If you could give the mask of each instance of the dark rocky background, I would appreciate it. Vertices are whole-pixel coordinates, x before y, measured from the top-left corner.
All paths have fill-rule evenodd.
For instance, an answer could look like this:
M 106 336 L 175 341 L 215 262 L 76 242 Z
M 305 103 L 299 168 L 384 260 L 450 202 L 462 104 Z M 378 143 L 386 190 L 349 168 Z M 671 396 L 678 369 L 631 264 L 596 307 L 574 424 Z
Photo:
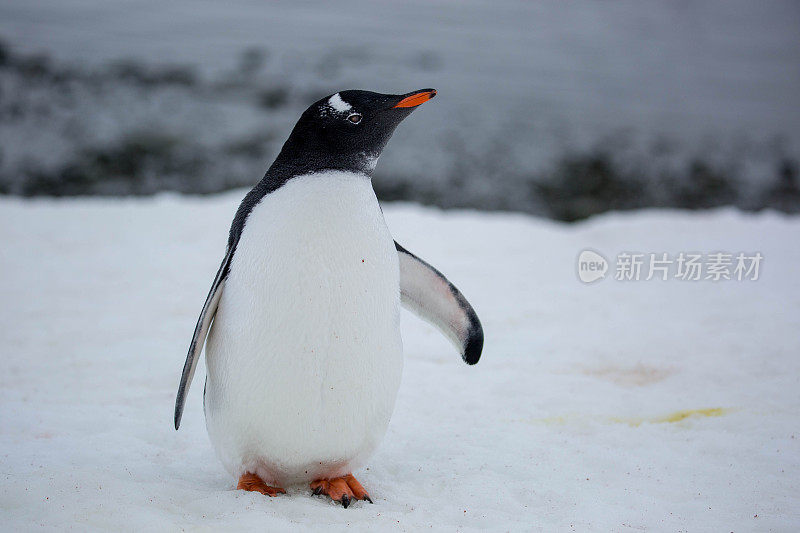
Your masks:
M 374 181 L 379 197 L 449 207 L 521 211 L 571 222 L 603 211 L 650 207 L 703 208 L 732 205 L 748 210 L 772 208 L 791 213 L 800 212 L 800 38 L 800 7 L 790 1 L 757 6 L 741 2 L 662 3 L 647 7 L 634 3 L 525 4 L 468 2 L 461 5 L 419 3 L 425 20 L 412 18 L 413 4 L 378 3 L 373 20 L 354 16 L 368 7 L 364 4 L 281 6 L 238 2 L 228 5 L 166 6 L 147 0 L 129 3 L 38 1 L 0 6 L 0 193 L 25 196 L 147 195 L 169 190 L 199 195 L 252 185 L 262 176 L 302 109 L 321 96 L 349 87 L 401 93 L 424 85 L 440 88 L 440 97 L 401 127 L 378 166 Z

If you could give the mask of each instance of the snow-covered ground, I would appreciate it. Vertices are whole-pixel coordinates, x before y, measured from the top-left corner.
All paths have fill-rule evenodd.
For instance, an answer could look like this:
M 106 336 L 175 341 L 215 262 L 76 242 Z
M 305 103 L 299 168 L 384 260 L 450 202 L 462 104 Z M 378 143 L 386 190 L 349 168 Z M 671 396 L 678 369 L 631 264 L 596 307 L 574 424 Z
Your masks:
M 769 213 L 747 216 L 732 210 L 698 213 L 651 211 L 601 216 L 571 227 L 522 216 L 439 211 L 411 205 L 385 205 L 388 222 L 397 240 L 444 271 L 473 302 L 486 328 L 486 348 L 480 364 L 468 368 L 436 330 L 404 313 L 405 372 L 395 414 L 383 446 L 358 475 L 376 504 L 355 504 L 346 510 L 299 487 L 276 499 L 238 491 L 216 459 L 204 431 L 200 386 L 192 388 L 181 431 L 172 428 L 172 409 L 177 382 L 195 320 L 222 253 L 228 225 L 242 191 L 204 199 L 161 196 L 147 200 L 0 200 L 0 453 L 0 530 L 231 530 L 246 527 L 275 531 L 395 529 L 582 531 L 796 531 L 800 526 L 800 247 L 800 219 Z M 758 281 L 686 282 L 677 281 L 623 282 L 609 278 L 587 286 L 576 279 L 575 257 L 587 246 L 613 258 L 618 252 L 760 251 L 764 257 Z

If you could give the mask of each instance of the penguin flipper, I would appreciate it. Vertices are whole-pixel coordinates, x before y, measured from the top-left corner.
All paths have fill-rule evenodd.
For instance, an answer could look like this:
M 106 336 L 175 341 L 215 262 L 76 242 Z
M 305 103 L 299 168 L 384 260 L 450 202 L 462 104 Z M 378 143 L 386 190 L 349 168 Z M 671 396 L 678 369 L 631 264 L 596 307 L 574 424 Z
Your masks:
M 205 342 L 210 325 L 215 315 L 229 269 L 230 264 L 233 253 L 233 249 L 230 245 L 215 278 L 197 322 L 189 348 L 179 384 L 176 400 L 174 415 L 175 430 L 179 429 L 183 411 L 185 399 L 191 383 L 199 357 Z
M 403 305 L 423 319 L 435 326 L 452 342 L 460 352 L 463 360 L 470 365 L 476 364 L 481 356 L 484 339 L 483 328 L 473 308 L 459 290 L 439 271 L 407 250 L 395 241 L 395 246 L 399 255 L 401 300 Z

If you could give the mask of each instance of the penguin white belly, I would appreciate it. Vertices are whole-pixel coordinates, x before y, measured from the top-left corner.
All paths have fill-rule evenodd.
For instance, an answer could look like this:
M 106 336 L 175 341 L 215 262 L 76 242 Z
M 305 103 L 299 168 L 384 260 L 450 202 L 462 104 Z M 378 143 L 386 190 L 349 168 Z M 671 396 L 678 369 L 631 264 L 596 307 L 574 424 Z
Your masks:
M 204 401 L 209 436 L 221 460 L 234 477 L 251 471 L 269 483 L 292 484 L 347 474 L 369 455 L 381 441 L 391 417 L 402 371 L 402 346 L 399 328 L 399 259 L 369 179 L 361 174 L 328 171 L 295 178 L 263 198 L 248 217 L 235 252 L 206 347 L 207 381 Z

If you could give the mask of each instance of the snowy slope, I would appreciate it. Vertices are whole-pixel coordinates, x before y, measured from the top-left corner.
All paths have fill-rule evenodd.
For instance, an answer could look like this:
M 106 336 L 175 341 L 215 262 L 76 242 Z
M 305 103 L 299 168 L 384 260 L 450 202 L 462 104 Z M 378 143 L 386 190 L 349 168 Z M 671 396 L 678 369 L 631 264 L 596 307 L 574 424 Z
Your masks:
M 386 205 L 387 222 L 399 241 L 447 273 L 472 301 L 486 326 L 486 351 L 477 367 L 467 367 L 444 339 L 429 326 L 404 313 L 406 372 L 388 438 L 365 469 L 356 473 L 376 502 L 343 509 L 300 488 L 274 499 L 239 491 L 217 461 L 204 431 L 200 385 L 192 388 L 181 431 L 171 428 L 174 393 L 194 322 L 223 251 L 227 227 L 242 192 L 201 199 L 162 196 L 149 200 L 0 201 L 0 433 L 0 530 L 230 530 L 248 527 L 278 531 L 373 529 L 588 531 L 787 531 L 800 529 L 800 344 L 799 219 L 771 214 L 648 212 L 604 216 L 570 227 L 521 216 L 438 211 L 410 205 Z M 760 280 L 753 282 L 618 282 L 611 279 L 584 286 L 575 277 L 575 257 L 586 246 L 613 256 L 621 251 L 760 251 L 764 256 Z

